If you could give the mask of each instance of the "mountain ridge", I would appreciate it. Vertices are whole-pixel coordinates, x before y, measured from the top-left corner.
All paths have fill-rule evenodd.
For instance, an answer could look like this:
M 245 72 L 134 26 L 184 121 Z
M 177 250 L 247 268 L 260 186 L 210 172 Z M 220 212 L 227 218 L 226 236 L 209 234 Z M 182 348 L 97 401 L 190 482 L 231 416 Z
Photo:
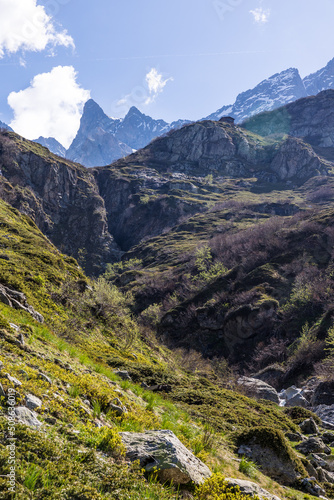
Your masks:
M 144 147 L 154 139 L 169 132 L 170 130 L 179 128 L 192 122 L 188 120 L 178 120 L 169 124 L 163 120 L 156 120 L 143 113 L 133 105 L 123 119 L 109 118 L 94 100 L 90 98 L 85 105 L 78 132 L 66 154 L 67 158 L 90 167 L 106 165 L 133 152 Z M 253 88 L 243 92 L 238 95 L 234 104 L 224 106 L 202 120 L 213 120 L 218 121 L 222 116 L 230 115 L 235 118 L 237 123 L 241 123 L 252 116 L 265 111 L 271 111 L 300 98 L 315 94 L 322 90 L 334 88 L 334 58 L 324 68 L 302 79 L 297 68 L 291 68 L 275 74 L 264 80 Z M 62 151 L 50 143 L 51 151 L 56 153 Z M 43 139 L 43 145 L 47 145 L 46 139 Z

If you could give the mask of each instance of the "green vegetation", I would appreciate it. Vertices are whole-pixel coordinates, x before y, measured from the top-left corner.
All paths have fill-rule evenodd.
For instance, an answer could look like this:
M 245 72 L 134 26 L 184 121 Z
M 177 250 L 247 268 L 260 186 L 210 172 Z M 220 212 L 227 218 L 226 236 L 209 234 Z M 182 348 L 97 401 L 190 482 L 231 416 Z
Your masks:
M 124 449 L 119 436 L 120 431 L 142 431 L 150 429 L 171 429 L 187 447 L 214 469 L 219 465 L 221 453 L 232 448 L 230 431 L 267 422 L 275 428 L 295 430 L 294 424 L 275 405 L 256 402 L 234 392 L 216 387 L 217 374 L 208 372 L 204 378 L 191 370 L 186 373 L 173 355 L 130 317 L 134 299 L 128 292 L 122 293 L 104 277 L 94 280 L 86 278 L 74 260 L 59 253 L 28 219 L 1 201 L 0 240 L 4 253 L 9 259 L 0 259 L 1 271 L 6 278 L 5 284 L 24 293 L 29 303 L 44 316 L 45 322 L 40 324 L 28 312 L 0 303 L 0 358 L 4 365 L 0 375 L 1 384 L 6 392 L 14 385 L 3 374 L 8 373 L 19 380 L 18 404 L 28 393 L 42 399 L 42 406 L 36 410 L 44 431 L 38 431 L 21 425 L 17 427 L 17 458 L 19 465 L 17 476 L 17 493 L 21 499 L 66 498 L 112 499 L 116 490 L 119 499 L 178 499 L 178 490 L 146 479 L 137 464 L 130 467 L 124 458 Z M 0 464 L 5 475 L 8 471 L 8 452 L 5 432 L 6 420 L 1 418 Z M 163 395 L 151 392 L 140 386 L 143 381 L 150 385 L 168 383 L 173 385 L 172 393 Z M 113 373 L 117 368 L 128 369 L 133 381 L 122 381 Z M 110 405 L 116 398 L 126 410 L 121 416 L 110 410 Z M 0 498 L 6 498 L 6 481 L 0 479 Z M 220 494 L 238 495 L 237 490 L 227 491 L 220 485 Z M 2 412 L 7 413 L 6 401 L 2 398 Z M 39 373 L 47 375 L 52 381 L 51 386 Z M 17 342 L 19 334 L 23 335 L 24 343 Z M 116 266 L 109 273 L 119 273 Z M 98 419 L 104 427 L 95 426 Z M 204 490 L 198 494 L 203 499 Z
M 206 480 L 204 484 L 200 486 L 196 489 L 195 498 L 198 500 L 245 500 L 251 498 L 255 500 L 259 500 L 259 496 L 255 495 L 251 497 L 242 493 L 239 487 L 229 487 L 229 484 L 221 474 L 214 474 L 210 479 Z
M 152 188 L 159 174 L 157 170 L 145 171 L 146 183 L 142 182 L 142 167 L 125 163 L 110 168 L 111 180 L 132 184 L 131 208 L 138 217 L 138 225 L 118 234 L 120 242 L 131 248 L 120 262 L 106 265 L 102 276 L 93 279 L 86 276 L 75 259 L 59 252 L 27 217 L 0 200 L 0 284 L 26 295 L 26 309 L 12 307 L 4 298 L 0 305 L 0 381 L 5 393 L 14 386 L 7 373 L 22 383 L 17 389 L 17 403 L 24 404 L 25 395 L 31 394 L 41 399 L 43 405 L 35 410 L 43 429 L 38 431 L 19 424 L 17 452 L 17 494 L 19 499 L 160 499 L 181 499 L 182 492 L 172 484 L 161 485 L 141 470 L 138 464 L 128 465 L 119 432 L 139 432 L 155 429 L 169 429 L 199 458 L 216 473 L 202 485 L 189 490 L 196 500 L 247 499 L 238 489 L 229 487 L 224 477 L 252 478 L 281 498 L 304 499 L 307 495 L 282 488 L 264 476 L 253 462 L 245 458 L 235 461 L 236 444 L 249 441 L 269 444 L 276 454 L 293 462 L 303 477 L 305 470 L 303 464 L 284 437 L 284 431 L 297 432 L 299 423 L 311 416 L 319 423 L 319 418 L 303 408 L 281 408 L 268 401 L 250 399 L 241 393 L 236 382 L 240 367 L 248 374 L 277 364 L 283 384 L 311 376 L 325 356 L 333 360 L 333 327 L 332 323 L 334 212 L 331 207 L 333 180 L 310 180 L 308 188 L 291 189 L 286 185 L 275 185 L 255 179 L 225 179 L 195 171 L 189 176 L 176 177 L 164 170 L 161 186 Z M 59 160 L 46 149 L 10 134 L 20 152 L 36 155 L 50 164 Z M 265 155 L 269 150 L 275 152 L 283 138 L 262 138 L 246 130 L 243 135 Z M 0 469 L 8 474 L 7 419 L 0 417 Z M 93 189 L 93 174 L 65 160 L 65 164 Z M 81 265 L 93 256 L 82 247 L 76 254 Z M 0 478 L 0 498 L 8 498 L 5 479 Z M 44 317 L 44 323 L 36 322 L 27 304 Z M 115 374 L 116 370 L 127 370 L 131 378 L 124 380 Z M 1 397 L 3 416 L 8 411 L 6 399 Z M 110 224 L 119 224 L 118 217 L 109 214 Z M 25 188 L 17 187 L 17 192 L 25 200 Z M 159 341 L 159 335 L 173 351 Z
M 256 427 L 250 430 L 243 431 L 237 436 L 237 444 L 246 444 L 250 443 L 259 445 L 265 448 L 270 448 L 275 454 L 278 457 L 284 462 L 293 463 L 297 471 L 304 477 L 306 477 L 306 471 L 302 463 L 285 437 L 282 431 L 268 427 L 264 427 Z

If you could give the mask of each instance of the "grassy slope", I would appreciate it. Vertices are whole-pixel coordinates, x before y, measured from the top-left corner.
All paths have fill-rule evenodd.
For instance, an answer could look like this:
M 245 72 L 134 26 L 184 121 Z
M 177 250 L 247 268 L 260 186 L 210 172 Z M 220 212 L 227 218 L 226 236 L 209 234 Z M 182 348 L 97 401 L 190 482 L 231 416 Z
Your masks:
M 135 328 L 135 322 L 126 316 L 100 319 L 86 310 L 78 315 L 79 309 L 73 305 L 78 299 L 74 284 L 88 281 L 74 260 L 59 253 L 28 218 L 20 214 L 4 202 L 0 202 L 1 282 L 26 294 L 29 303 L 45 317 L 45 324 L 37 323 L 30 314 L 0 304 L 0 358 L 4 365 L 0 376 L 5 391 L 12 385 L 4 374 L 8 373 L 21 381 L 17 397 L 18 404 L 28 392 L 41 398 L 44 404 L 38 411 L 40 420 L 44 423 L 42 431 L 38 432 L 19 425 L 17 429 L 17 490 L 18 498 L 53 499 L 103 499 L 116 498 L 151 499 L 177 498 L 174 490 L 145 480 L 140 470 L 128 466 L 123 457 L 124 452 L 118 436 L 120 430 L 141 431 L 145 429 L 169 428 L 174 431 L 183 442 L 212 467 L 229 475 L 244 477 L 236 468 L 228 440 L 224 433 L 234 425 L 241 430 L 245 424 L 254 426 L 264 419 L 278 429 L 294 428 L 293 422 L 270 404 L 261 404 L 232 392 L 218 389 L 213 383 L 196 375 L 183 372 L 175 363 L 171 354 L 151 339 L 140 340 L 140 336 L 126 348 L 126 330 Z M 169 399 L 144 390 L 141 385 L 119 380 L 112 371 L 117 366 L 127 367 L 138 381 L 157 382 L 168 380 L 176 386 Z M 8 472 L 6 440 L 5 433 L 1 432 L 0 451 L 0 464 L 3 475 Z M 109 404 L 116 396 L 128 410 L 121 418 L 110 412 L 106 415 Z M 283 490 L 258 472 L 258 482 L 282 495 Z M 18 334 L 9 322 L 18 326 L 25 339 L 25 346 L 17 345 Z M 0 498 L 9 498 L 5 481 L 0 479 Z M 206 425 L 209 408 L 215 418 L 211 419 L 210 441 Z M 52 386 L 38 377 L 41 371 L 53 380 Z M 0 418 L 1 431 L 6 430 L 6 419 Z M 105 424 L 101 430 L 95 424 L 98 418 Z M 49 417 L 56 419 L 52 425 L 44 422 Z M 6 413 L 6 402 L 2 399 L 2 411 Z M 193 401 L 200 393 L 202 401 Z M 289 493 L 291 498 L 298 498 L 298 494 Z M 83 400 L 90 400 L 89 407 Z

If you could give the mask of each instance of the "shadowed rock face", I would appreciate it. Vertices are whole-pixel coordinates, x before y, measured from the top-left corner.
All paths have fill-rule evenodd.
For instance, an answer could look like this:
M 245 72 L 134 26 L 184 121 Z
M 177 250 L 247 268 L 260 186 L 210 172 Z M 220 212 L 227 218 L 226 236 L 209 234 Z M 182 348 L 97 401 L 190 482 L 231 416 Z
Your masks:
M 175 184 L 162 175 L 157 175 L 153 172 L 145 171 L 138 172 L 138 177 L 119 177 L 116 170 L 105 168 L 93 170 L 99 189 L 100 194 L 104 200 L 108 218 L 109 230 L 113 235 L 116 241 L 123 250 L 127 251 L 133 246 L 139 243 L 142 239 L 157 236 L 167 229 L 175 225 L 182 217 L 192 215 L 203 210 L 199 203 L 187 200 L 186 191 L 191 188 L 191 183 L 185 183 L 185 197 L 176 199 L 167 194 L 175 189 Z M 152 202 L 148 203 L 141 202 L 141 188 L 151 189 L 158 195 Z
M 90 274 L 96 273 L 104 262 L 109 262 L 116 259 L 119 255 L 118 248 L 108 231 L 107 222 L 103 200 L 100 196 L 93 176 L 84 168 L 61 159 L 52 155 L 45 149 L 38 146 L 36 150 L 32 149 L 30 141 L 21 140 L 21 143 L 2 135 L 0 139 L 0 163 L 3 176 L 0 179 L 0 190 L 2 198 L 32 218 L 45 235 L 49 237 L 54 244 L 70 255 L 79 257 L 82 248 L 85 260 L 83 264 Z
M 261 135 L 266 136 L 273 134 L 287 134 L 291 136 L 302 138 L 313 146 L 325 148 L 334 148 L 334 90 L 326 90 L 315 96 L 304 98 L 271 112 L 260 114 L 246 121 L 243 125 L 246 129 Z

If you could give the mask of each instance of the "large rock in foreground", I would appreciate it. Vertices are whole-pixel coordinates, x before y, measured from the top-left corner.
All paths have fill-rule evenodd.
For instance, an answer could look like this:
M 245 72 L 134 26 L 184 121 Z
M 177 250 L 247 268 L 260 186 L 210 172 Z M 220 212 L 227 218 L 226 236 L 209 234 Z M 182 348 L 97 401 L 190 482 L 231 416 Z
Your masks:
M 159 480 L 163 482 L 171 481 L 175 484 L 186 484 L 191 482 L 197 485 L 201 483 L 206 479 L 211 476 L 211 472 L 208 467 L 190 452 L 170 430 L 160 430 L 158 431 L 149 431 L 141 433 L 124 432 L 120 434 L 122 441 L 126 448 L 126 455 L 132 461 L 139 460 L 141 465 L 148 473 L 157 469 Z

